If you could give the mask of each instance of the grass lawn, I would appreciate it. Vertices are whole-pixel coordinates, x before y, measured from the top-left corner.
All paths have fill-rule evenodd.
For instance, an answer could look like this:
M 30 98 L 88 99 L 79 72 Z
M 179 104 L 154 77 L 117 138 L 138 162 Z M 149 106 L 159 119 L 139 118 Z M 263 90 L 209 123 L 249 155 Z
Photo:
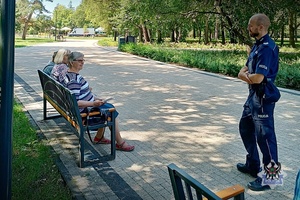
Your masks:
M 98 45 L 103 46 L 117 47 L 118 45 L 118 39 L 117 37 L 115 42 L 113 37 L 99 37 L 97 38 L 98 42 Z
M 54 42 L 54 40 L 49 38 L 26 38 L 26 40 L 22 40 L 20 37 L 16 37 L 15 40 L 15 46 L 16 48 L 20 47 L 24 47 L 35 44 L 42 43 Z
M 51 151 L 46 140 L 42 140 L 38 138 L 36 129 L 31 125 L 28 118 L 25 114 L 21 105 L 16 103 L 15 102 L 13 110 L 13 147 L 12 170 L 12 199 L 45 199 L 58 200 L 71 199 L 71 194 L 68 188 L 66 187 L 54 162 L 55 156 Z

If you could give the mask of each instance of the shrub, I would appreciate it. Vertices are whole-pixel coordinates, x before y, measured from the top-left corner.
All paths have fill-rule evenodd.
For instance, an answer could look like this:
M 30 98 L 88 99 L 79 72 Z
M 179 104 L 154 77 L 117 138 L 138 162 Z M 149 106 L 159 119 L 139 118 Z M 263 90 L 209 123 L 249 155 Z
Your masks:
M 227 50 L 222 47 L 224 49 L 199 49 L 179 48 L 177 43 L 169 43 L 169 45 L 164 44 L 164 46 L 156 44 L 153 45 L 149 44 L 138 44 L 130 43 L 122 46 L 121 50 L 137 55 L 149 58 L 163 62 L 173 63 L 189 67 L 198 68 L 210 72 L 224 74 L 233 77 L 237 77 L 239 70 L 245 65 L 247 57 L 246 48 L 242 47 L 236 48 L 237 50 L 230 50 L 235 48 L 231 46 Z M 289 88 L 293 89 L 300 90 L 300 57 L 298 52 L 280 52 L 280 65 L 277 79 L 276 80 L 276 84 L 281 87 Z

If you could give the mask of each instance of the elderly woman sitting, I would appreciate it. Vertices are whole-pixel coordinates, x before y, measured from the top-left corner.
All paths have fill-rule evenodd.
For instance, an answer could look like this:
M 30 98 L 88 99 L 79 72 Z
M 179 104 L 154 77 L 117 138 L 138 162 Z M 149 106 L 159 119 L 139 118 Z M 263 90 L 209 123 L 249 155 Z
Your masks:
M 87 107 L 98 107 L 101 109 L 113 108 L 113 105 L 105 102 L 100 98 L 98 98 L 92 93 L 88 83 L 78 72 L 83 69 L 84 63 L 84 55 L 79 52 L 72 52 L 69 56 L 69 62 L 68 64 L 69 68 L 63 79 L 63 84 L 72 91 L 73 91 L 77 99 L 79 108 L 81 112 Z M 120 133 L 118 120 L 116 118 L 116 149 L 123 151 L 132 151 L 135 147 L 126 143 L 124 139 L 122 138 Z M 104 137 L 104 128 L 99 128 L 94 139 L 94 143 L 110 143 L 112 142 Z

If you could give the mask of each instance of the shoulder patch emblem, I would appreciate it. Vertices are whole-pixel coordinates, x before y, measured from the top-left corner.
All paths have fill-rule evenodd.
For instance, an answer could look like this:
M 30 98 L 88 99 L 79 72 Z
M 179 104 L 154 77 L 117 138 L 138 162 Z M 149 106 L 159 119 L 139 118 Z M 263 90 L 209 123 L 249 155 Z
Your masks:
M 267 66 L 263 65 L 259 65 L 259 67 L 264 69 L 267 70 Z

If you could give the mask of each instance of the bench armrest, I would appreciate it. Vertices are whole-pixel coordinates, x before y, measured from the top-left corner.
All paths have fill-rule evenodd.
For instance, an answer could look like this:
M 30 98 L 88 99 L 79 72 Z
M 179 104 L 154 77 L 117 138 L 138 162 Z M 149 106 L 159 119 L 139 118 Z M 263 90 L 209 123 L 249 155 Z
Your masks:
M 100 112 L 96 111 L 92 112 L 91 113 L 90 111 L 89 116 L 93 116 L 101 114 Z M 82 118 L 83 118 L 88 116 L 88 113 L 82 113 L 80 114 Z M 107 111 L 112 112 L 113 112 L 117 109 L 114 108 L 111 108 Z
M 244 193 L 245 189 L 240 185 L 237 184 L 237 185 L 232 186 L 217 192 L 216 191 L 217 196 L 218 196 L 223 199 L 226 199 L 231 198 L 239 194 Z
M 239 184 L 229 187 L 217 192 L 214 193 L 223 200 L 226 200 L 236 196 L 242 193 L 244 193 L 245 189 L 240 185 Z M 205 200 L 207 200 L 207 198 L 202 198 Z

